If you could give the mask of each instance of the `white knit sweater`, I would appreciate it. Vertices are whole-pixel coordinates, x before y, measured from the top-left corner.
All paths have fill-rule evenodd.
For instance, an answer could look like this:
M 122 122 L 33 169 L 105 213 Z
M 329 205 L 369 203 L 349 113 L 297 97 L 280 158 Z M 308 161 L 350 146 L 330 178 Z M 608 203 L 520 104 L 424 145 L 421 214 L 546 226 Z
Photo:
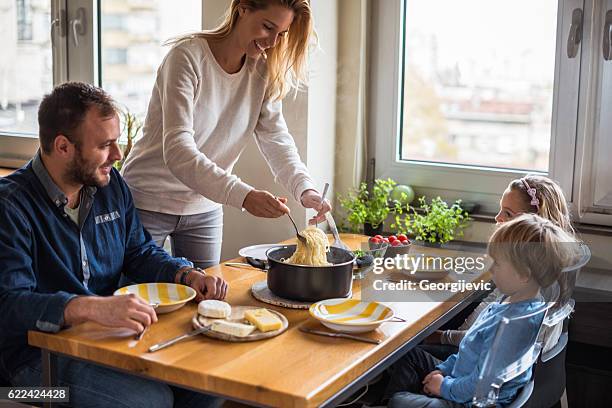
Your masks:
M 180 42 L 171 49 L 159 68 L 143 130 L 143 136 L 134 146 L 122 169 L 123 175 L 131 189 L 137 208 L 176 215 L 188 215 L 212 211 L 224 203 L 240 209 L 246 196 L 253 188 L 232 174 L 232 169 L 246 145 L 248 139 L 254 135 L 258 147 L 271 169 L 276 181 L 280 182 L 298 202 L 303 191 L 316 188 L 299 156 L 282 114 L 282 103 L 265 100 L 266 80 L 266 64 L 262 59 L 254 60 L 248 58 L 239 72 L 230 74 L 223 70 L 214 57 L 205 39 L 195 38 Z

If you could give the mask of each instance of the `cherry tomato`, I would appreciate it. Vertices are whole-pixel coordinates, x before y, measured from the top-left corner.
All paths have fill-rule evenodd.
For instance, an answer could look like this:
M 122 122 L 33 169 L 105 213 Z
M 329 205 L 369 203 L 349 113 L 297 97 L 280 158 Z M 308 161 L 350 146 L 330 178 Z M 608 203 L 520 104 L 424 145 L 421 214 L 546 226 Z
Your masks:
M 370 242 L 374 244 L 379 244 L 383 241 L 382 240 L 378 238 L 376 236 L 371 238 L 370 237 Z
M 408 240 L 408 238 L 403 234 L 399 234 L 397 237 L 397 239 L 403 242 Z
M 402 242 L 398 240 L 394 240 L 396 241 L 392 241 L 391 244 L 394 247 L 401 246 L 402 244 Z
M 376 238 L 382 241 L 383 237 L 380 235 L 376 235 L 372 238 Z
M 388 237 L 389 241 L 389 242 L 393 242 L 397 240 L 397 237 L 393 235 L 392 235 Z

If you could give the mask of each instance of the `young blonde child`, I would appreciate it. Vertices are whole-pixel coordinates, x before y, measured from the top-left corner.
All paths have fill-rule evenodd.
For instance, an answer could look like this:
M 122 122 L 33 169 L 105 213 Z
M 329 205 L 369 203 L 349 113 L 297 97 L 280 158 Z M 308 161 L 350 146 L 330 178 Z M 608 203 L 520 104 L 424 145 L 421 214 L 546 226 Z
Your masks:
M 528 175 L 522 178 L 511 181 L 500 199 L 500 208 L 495 218 L 498 225 L 513 219 L 521 214 L 530 213 L 535 214 L 549 220 L 569 234 L 573 235 L 574 231 L 571 224 L 568 207 L 561 187 L 549 178 L 537 175 Z M 457 329 L 441 330 L 436 331 L 425 340 L 424 349 L 441 358 L 444 358 L 454 352 L 468 330 L 476 320 L 478 316 L 489 304 L 497 299 L 500 294 L 497 289 L 484 298 L 474 310 Z M 555 346 L 561 333 L 562 325 L 557 325 L 545 337 L 544 352 Z
M 500 209 L 494 220 L 499 224 L 508 221 L 521 214 L 526 213 L 533 213 L 551 221 L 558 226 L 567 232 L 573 235 L 574 231 L 570 219 L 568 207 L 561 187 L 555 182 L 549 178 L 537 175 L 527 175 L 527 176 L 511 181 L 504 192 L 500 201 Z
M 526 315 L 542 307 L 544 300 L 541 295 L 541 289 L 549 287 L 556 282 L 561 282 L 561 270 L 571 263 L 575 255 L 569 242 L 574 242 L 574 237 L 551 221 L 534 214 L 523 214 L 500 225 L 489 240 L 488 253 L 494 262 L 491 268 L 493 279 L 502 297 L 486 306 L 463 336 L 458 352 L 442 361 L 420 348 L 414 349 L 393 366 L 390 380 L 385 393 L 385 398 L 390 398 L 388 407 L 464 407 L 472 401 L 479 374 L 503 316 L 510 312 L 514 315 Z M 531 368 L 501 387 L 497 403 L 502 405 L 512 402 L 519 389 L 531 378 Z M 512 333 L 513 341 L 518 335 L 533 339 L 539 332 L 544 314 L 537 314 L 526 320 L 519 333 Z M 494 367 L 499 370 L 505 367 Z

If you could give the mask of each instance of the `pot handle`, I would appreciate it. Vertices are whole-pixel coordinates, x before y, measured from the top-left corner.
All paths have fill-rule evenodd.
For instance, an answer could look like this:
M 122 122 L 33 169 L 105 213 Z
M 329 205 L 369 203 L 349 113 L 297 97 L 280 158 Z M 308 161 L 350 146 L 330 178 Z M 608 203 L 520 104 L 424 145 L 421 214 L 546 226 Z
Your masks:
M 268 262 L 264 260 L 257 259 L 252 257 L 245 257 L 246 260 L 248 264 L 265 272 L 267 272 L 269 267 Z

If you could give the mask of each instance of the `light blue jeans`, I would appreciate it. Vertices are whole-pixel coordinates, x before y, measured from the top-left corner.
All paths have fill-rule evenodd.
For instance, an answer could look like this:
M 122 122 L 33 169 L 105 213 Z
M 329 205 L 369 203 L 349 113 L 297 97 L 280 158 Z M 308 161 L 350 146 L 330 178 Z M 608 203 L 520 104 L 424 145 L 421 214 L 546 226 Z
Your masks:
M 107 408 L 164 408 L 179 407 L 183 408 L 214 407 L 222 407 L 223 399 L 168 385 L 92 364 L 58 356 L 57 361 L 57 372 L 58 386 L 69 387 L 70 403 L 70 407 Z M 42 382 L 41 359 L 31 362 L 20 368 L 11 379 L 12 386 L 20 387 L 31 386 L 41 386 Z
M 167 237 L 170 236 L 171 250 L 173 256 L 186 258 L 202 269 L 219 264 L 221 255 L 223 224 L 223 212 L 220 208 L 206 213 L 182 216 L 162 213 L 138 209 L 139 217 L 143 225 L 152 236 L 155 242 L 162 248 Z

